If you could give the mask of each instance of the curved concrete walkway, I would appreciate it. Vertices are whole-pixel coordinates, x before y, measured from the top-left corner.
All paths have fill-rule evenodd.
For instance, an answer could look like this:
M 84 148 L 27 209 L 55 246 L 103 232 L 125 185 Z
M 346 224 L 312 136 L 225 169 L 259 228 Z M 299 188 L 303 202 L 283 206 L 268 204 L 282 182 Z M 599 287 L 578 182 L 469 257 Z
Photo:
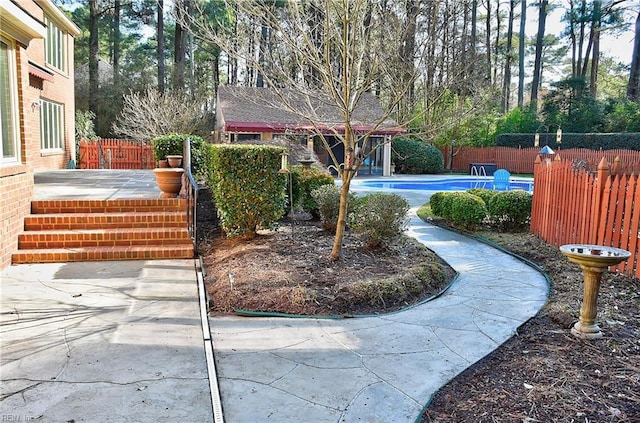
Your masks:
M 212 317 L 210 323 L 225 421 L 229 423 L 266 421 L 281 422 L 413 422 L 434 393 L 451 379 L 514 335 L 519 326 L 537 313 L 546 302 L 548 287 L 544 276 L 511 256 L 469 238 L 422 222 L 415 214 L 415 208 L 428 201 L 429 192 L 398 192 L 406 197 L 413 208 L 409 233 L 450 263 L 461 274 L 455 284 L 442 296 L 433 301 L 402 312 L 376 317 L 337 320 L 272 318 Z M 366 191 L 357 180 L 353 191 Z

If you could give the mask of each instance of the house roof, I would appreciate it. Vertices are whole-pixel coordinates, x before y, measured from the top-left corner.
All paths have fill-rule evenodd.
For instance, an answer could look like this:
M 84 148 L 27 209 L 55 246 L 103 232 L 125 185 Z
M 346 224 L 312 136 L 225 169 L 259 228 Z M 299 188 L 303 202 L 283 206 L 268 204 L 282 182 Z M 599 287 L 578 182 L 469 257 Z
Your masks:
M 280 90 L 282 97 L 278 96 L 272 89 L 266 88 L 225 86 L 219 86 L 218 91 L 218 101 L 217 112 L 219 116 L 219 124 L 225 132 L 263 132 L 282 133 L 292 131 L 304 132 L 318 130 L 325 133 L 344 132 L 344 119 L 336 106 L 329 101 L 328 97 L 319 94 L 313 97 L 304 95 L 293 90 Z M 389 118 L 380 123 L 385 114 L 375 96 L 366 93 L 361 98 L 352 116 L 351 125 L 358 132 L 373 131 L 377 135 L 396 134 L 405 130 Z M 300 112 L 295 114 L 291 109 Z

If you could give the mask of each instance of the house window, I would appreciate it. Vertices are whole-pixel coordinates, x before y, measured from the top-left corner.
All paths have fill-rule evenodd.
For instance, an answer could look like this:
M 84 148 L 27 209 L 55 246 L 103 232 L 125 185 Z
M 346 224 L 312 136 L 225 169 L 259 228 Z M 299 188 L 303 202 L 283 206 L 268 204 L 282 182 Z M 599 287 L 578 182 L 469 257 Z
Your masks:
M 64 115 L 63 106 L 60 104 L 44 100 L 40 100 L 41 126 L 41 150 L 59 150 L 63 149 L 63 141 Z
M 52 21 L 45 17 L 45 23 L 47 27 L 46 44 L 45 58 L 46 63 L 61 71 L 66 73 L 67 69 L 66 60 L 67 55 L 66 40 L 66 33 L 57 27 Z
M 12 43 L 7 39 L 0 37 L 0 119 L 2 123 L 0 133 L 1 144 L 0 149 L 0 163 L 16 163 L 19 159 L 18 136 L 19 132 L 17 128 L 19 124 L 18 118 L 17 101 L 17 85 L 15 61 L 15 51 Z

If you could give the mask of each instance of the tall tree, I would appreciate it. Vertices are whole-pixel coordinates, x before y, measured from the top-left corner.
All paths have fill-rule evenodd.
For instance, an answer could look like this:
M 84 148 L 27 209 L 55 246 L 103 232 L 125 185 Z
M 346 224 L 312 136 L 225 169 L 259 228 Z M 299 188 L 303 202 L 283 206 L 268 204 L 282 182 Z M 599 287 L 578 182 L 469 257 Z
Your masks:
M 530 99 L 531 109 L 533 112 L 537 111 L 538 95 L 542 72 L 542 63 L 543 43 L 546 26 L 546 21 L 548 6 L 548 0 L 541 0 L 538 6 L 539 7 L 538 22 L 538 31 L 536 35 L 536 40 L 535 55 L 533 77 L 531 89 L 531 101 Z
M 157 26 L 156 30 L 157 44 L 156 54 L 157 64 L 158 91 L 162 94 L 164 94 L 166 73 L 165 66 L 165 60 L 164 56 L 165 52 L 164 41 L 164 0 L 157 0 Z
M 176 21 L 174 37 L 174 64 L 172 84 L 173 89 L 182 90 L 185 88 L 185 72 L 186 50 L 186 35 L 182 17 L 183 14 L 189 15 L 189 0 L 177 0 L 175 3 L 175 9 Z
M 520 0 L 521 4 L 520 26 L 519 37 L 519 51 L 518 55 L 519 61 L 518 90 L 518 96 L 517 103 L 518 107 L 522 109 L 524 105 L 524 87 L 525 65 L 525 43 L 526 37 L 525 33 L 526 19 L 526 0 Z
M 629 79 L 627 87 L 627 98 L 630 100 L 636 101 L 640 99 L 640 11 L 639 11 L 635 21 L 635 33 L 631 65 Z
M 516 2 L 516 0 L 510 0 L 509 5 L 508 27 L 507 32 L 507 42 L 505 54 L 502 97 L 502 110 L 504 114 L 509 110 L 511 90 L 511 65 L 513 56 L 512 51 L 513 29 L 514 13 Z
M 121 4 L 121 0 L 114 0 L 113 17 L 113 53 L 112 57 L 113 77 L 113 82 L 115 87 L 119 92 L 120 82 L 119 78 L 120 72 L 120 54 L 121 32 L 120 24 Z
M 99 85 L 99 76 L 98 71 L 99 61 L 98 20 L 100 14 L 98 4 L 98 0 L 89 0 L 90 10 L 89 20 L 90 42 L 89 69 L 89 111 L 95 116 L 94 121 L 94 126 L 98 127 L 98 107 Z

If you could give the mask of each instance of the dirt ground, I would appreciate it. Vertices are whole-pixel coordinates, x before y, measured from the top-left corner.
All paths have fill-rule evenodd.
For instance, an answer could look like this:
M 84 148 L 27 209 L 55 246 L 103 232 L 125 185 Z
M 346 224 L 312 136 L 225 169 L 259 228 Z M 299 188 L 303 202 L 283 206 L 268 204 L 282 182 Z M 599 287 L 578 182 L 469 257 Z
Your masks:
M 517 335 L 447 384 L 435 395 L 422 416 L 421 422 L 640 422 L 640 280 L 619 274 L 605 273 L 598 299 L 598 322 L 604 333 L 604 339 L 584 341 L 572 336 L 569 329 L 578 318 L 582 294 L 582 271 L 560 254 L 558 249 L 527 233 L 482 232 L 477 234 L 541 266 L 551 281 L 549 301 L 540 313 L 519 328 Z M 381 256 L 362 250 L 357 240 L 346 236 L 341 262 L 333 263 L 326 261 L 333 237 L 322 232 L 316 222 L 284 223 L 279 229 L 249 240 L 231 240 L 221 237 L 210 197 L 206 191 L 201 194 L 198 213 L 199 233 L 198 247 L 208 270 L 207 289 L 214 303 L 212 313 L 229 313 L 236 309 L 271 311 L 299 314 L 369 314 L 389 311 L 418 301 L 440 291 L 453 276 L 448 266 L 419 268 L 419 262 L 439 263 L 430 252 L 407 240 L 395 245 Z M 432 283 L 420 285 L 423 289 L 410 295 L 397 287 L 415 279 L 415 274 L 428 275 Z M 375 275 L 386 275 L 374 283 Z

